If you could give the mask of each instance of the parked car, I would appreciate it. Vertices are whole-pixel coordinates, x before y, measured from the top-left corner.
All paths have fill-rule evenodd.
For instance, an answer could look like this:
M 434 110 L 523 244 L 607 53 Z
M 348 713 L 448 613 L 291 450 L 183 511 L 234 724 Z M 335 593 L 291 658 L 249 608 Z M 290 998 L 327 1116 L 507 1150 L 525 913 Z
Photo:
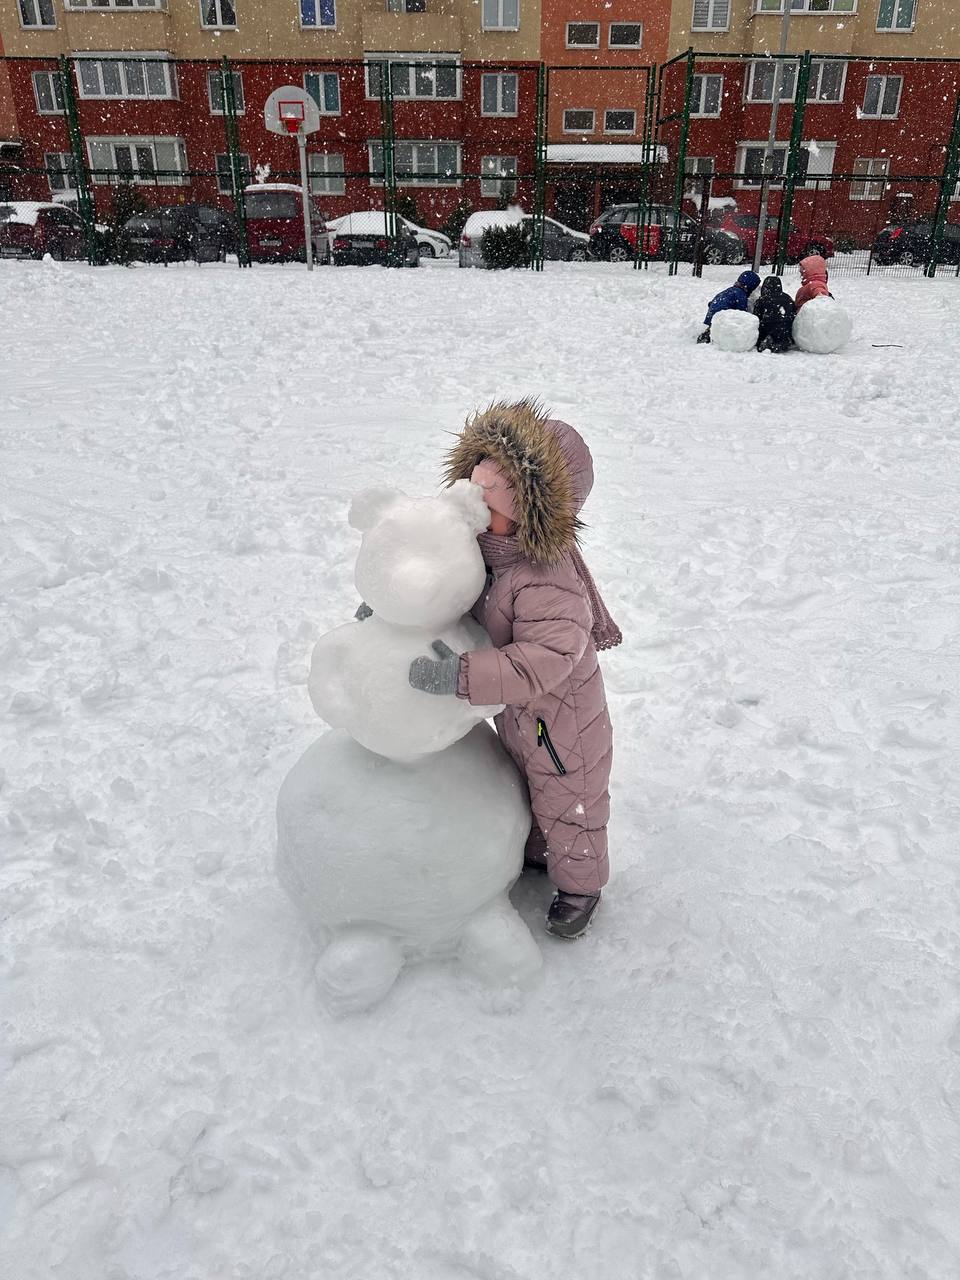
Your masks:
M 337 219 L 332 245 L 333 263 L 337 266 L 391 265 L 392 248 L 386 213 L 382 210 L 353 213 Z M 414 233 L 402 218 L 397 218 L 398 230 L 402 240 L 403 266 L 416 268 L 419 264 L 419 247 Z
M 86 244 L 83 223 L 75 212 L 56 203 L 24 202 L 0 203 L 0 257 L 41 259 L 47 254 L 58 260 L 77 260 L 86 257 Z
M 278 183 L 255 183 L 246 187 L 244 192 L 249 250 L 253 262 L 304 261 L 304 243 L 302 189 L 299 185 Z M 315 262 L 330 263 L 330 245 L 325 218 L 316 201 L 310 198 L 313 258 Z
M 221 209 L 197 204 L 189 204 L 154 210 L 130 218 L 123 226 L 124 245 L 130 258 L 148 262 L 195 261 L 199 263 L 225 260 L 227 253 L 236 251 L 237 232 L 233 218 Z
M 755 252 L 759 219 L 757 215 L 745 213 L 735 210 L 726 210 L 718 220 L 717 229 L 728 233 L 741 242 L 742 256 L 731 261 L 741 262 L 752 261 Z M 834 255 L 834 245 L 831 237 L 819 231 L 802 232 L 796 225 L 791 225 L 787 239 L 787 262 L 795 263 L 814 253 L 828 259 Z M 779 221 L 777 215 L 768 215 L 764 234 L 762 255 L 764 260 L 772 262 L 776 255 Z
M 931 219 L 884 227 L 875 238 L 872 248 L 872 256 L 879 265 L 891 265 L 895 263 L 906 266 L 923 265 L 928 261 L 932 245 L 934 228 Z M 943 263 L 953 265 L 960 263 L 960 225 L 947 222 L 945 226 L 938 259 Z
M 608 206 L 590 226 L 590 246 L 595 257 L 612 262 L 633 260 L 640 244 L 646 257 L 653 260 L 667 260 L 673 253 L 673 230 L 676 225 L 676 212 L 671 205 L 645 204 L 640 207 L 635 202 Z M 741 243 L 734 238 L 709 227 L 705 231 L 704 261 L 711 265 L 740 261 Z M 680 260 L 693 261 L 699 234 L 699 223 L 687 213 L 680 213 L 677 249 Z
M 483 267 L 482 238 L 485 231 L 494 226 L 522 225 L 528 234 L 532 234 L 534 217 L 517 209 L 478 211 L 470 216 L 461 234 L 459 246 L 459 262 L 461 267 Z M 544 258 L 549 260 L 578 261 L 588 260 L 592 255 L 590 249 L 590 237 L 585 233 L 576 231 L 548 216 L 544 221 Z
M 451 256 L 453 251 L 452 241 L 445 235 L 438 231 L 423 227 L 404 219 L 404 223 L 414 234 L 417 240 L 421 260 L 425 258 L 446 258 Z

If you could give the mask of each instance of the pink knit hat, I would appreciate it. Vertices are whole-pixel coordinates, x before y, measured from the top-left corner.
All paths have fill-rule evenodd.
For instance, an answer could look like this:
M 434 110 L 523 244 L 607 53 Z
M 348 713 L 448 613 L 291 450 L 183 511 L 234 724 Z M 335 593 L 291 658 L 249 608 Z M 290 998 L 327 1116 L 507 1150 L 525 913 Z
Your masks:
M 515 492 L 504 470 L 492 459 L 487 458 L 478 463 L 471 473 L 471 481 L 481 487 L 488 507 L 493 511 L 498 512 L 516 523 L 517 512 Z

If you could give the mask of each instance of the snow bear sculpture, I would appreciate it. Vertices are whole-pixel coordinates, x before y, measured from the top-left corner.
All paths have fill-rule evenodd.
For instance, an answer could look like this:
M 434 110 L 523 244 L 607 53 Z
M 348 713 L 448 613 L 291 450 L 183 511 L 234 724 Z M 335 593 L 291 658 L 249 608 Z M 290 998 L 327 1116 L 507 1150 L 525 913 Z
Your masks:
M 321 995 L 332 1012 L 348 1013 L 367 1007 L 387 993 L 405 961 L 431 956 L 454 957 L 487 982 L 512 989 L 522 987 L 542 966 L 541 952 L 506 894 L 522 867 L 523 851 L 531 820 L 523 781 L 485 719 L 501 708 L 473 708 L 462 699 L 434 697 L 409 687 L 409 664 L 439 636 L 458 651 L 490 644 L 485 632 L 464 614 L 483 589 L 485 571 L 476 536 L 490 518 L 478 487 L 463 480 L 436 498 L 410 498 L 394 491 L 368 491 L 354 500 L 349 520 L 363 535 L 356 566 L 356 587 L 374 615 L 321 637 L 314 650 L 308 689 L 316 709 L 335 729 L 310 746 L 283 781 L 278 800 L 277 872 L 281 881 L 324 947 L 315 969 Z
M 756 316 L 749 312 L 734 310 L 718 311 L 714 316 L 710 327 L 711 337 L 711 345 L 723 351 L 736 352 L 744 352 L 752 350 L 756 345 L 759 332 L 759 322 Z
M 792 336 L 797 347 L 806 352 L 820 354 L 831 354 L 843 347 L 852 336 L 853 326 L 849 313 L 831 297 L 817 296 L 804 304 L 793 323 Z

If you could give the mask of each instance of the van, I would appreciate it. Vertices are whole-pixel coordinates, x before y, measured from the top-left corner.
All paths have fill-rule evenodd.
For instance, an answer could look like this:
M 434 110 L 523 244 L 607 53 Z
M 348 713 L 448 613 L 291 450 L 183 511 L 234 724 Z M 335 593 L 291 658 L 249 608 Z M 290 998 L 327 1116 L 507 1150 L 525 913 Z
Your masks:
M 251 260 L 259 262 L 304 261 L 304 236 L 301 186 L 292 184 L 257 184 L 246 187 L 244 191 L 248 242 Z M 310 203 L 314 262 L 326 264 L 330 262 L 330 245 L 324 215 L 311 196 Z

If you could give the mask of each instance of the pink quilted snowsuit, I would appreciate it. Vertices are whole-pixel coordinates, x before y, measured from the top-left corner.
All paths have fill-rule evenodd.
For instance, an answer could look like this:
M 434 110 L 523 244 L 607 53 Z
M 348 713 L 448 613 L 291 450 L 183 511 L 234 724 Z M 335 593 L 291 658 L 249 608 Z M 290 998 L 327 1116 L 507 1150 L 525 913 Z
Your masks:
M 577 516 L 593 484 L 592 461 L 587 447 L 572 426 L 539 416 L 536 407 L 525 402 L 517 406 L 496 406 L 471 421 L 451 459 L 448 477 L 475 465 L 478 453 L 493 458 L 515 481 L 520 527 L 516 536 L 481 535 L 479 542 L 489 571 L 486 590 L 472 612 L 488 632 L 495 648 L 470 653 L 462 657 L 458 693 L 476 705 L 507 704 L 495 723 L 501 740 L 526 778 L 535 822 L 526 856 L 546 862 L 551 880 L 559 889 L 576 894 L 597 894 L 608 879 L 607 831 L 613 734 L 594 638 L 597 608 L 614 628 L 576 549 Z M 603 648 L 619 642 L 618 631 L 598 632 Z M 566 472 L 555 485 L 558 467 Z

